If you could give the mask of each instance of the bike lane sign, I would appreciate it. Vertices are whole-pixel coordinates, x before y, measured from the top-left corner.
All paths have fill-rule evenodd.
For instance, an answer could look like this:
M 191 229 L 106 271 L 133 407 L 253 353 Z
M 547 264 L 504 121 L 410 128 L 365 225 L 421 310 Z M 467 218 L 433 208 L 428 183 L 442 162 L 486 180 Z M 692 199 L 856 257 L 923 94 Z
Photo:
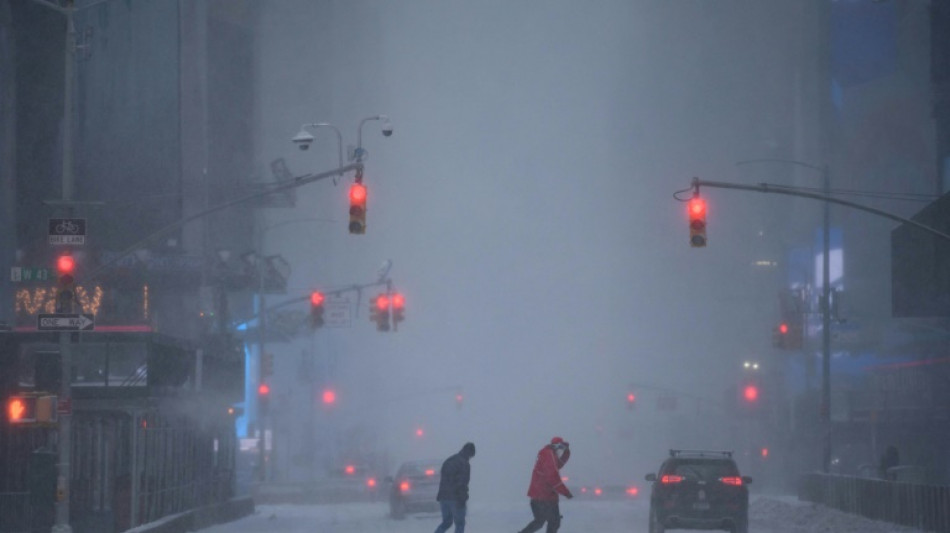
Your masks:
M 82 218 L 58 218 L 56 219 L 49 219 L 48 231 L 49 245 L 84 245 L 86 233 L 86 219 Z

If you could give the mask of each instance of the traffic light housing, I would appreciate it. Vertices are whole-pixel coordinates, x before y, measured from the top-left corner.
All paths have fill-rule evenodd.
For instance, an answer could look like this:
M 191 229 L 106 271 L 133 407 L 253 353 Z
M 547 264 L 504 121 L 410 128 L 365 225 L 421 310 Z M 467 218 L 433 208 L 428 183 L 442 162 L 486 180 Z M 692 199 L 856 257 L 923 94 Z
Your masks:
M 74 300 L 75 260 L 70 251 L 66 251 L 57 257 L 56 264 L 56 268 L 58 283 L 58 288 L 56 298 L 56 313 L 71 313 Z
M 390 300 L 389 295 L 384 293 L 378 295 L 370 301 L 370 319 L 377 324 L 377 331 L 389 331 L 390 327 Z
M 405 297 L 400 293 L 395 293 L 391 295 L 392 317 L 393 328 L 395 329 L 399 323 L 405 320 L 404 311 L 405 313 Z
M 356 182 L 351 185 L 349 193 L 349 199 L 350 205 L 349 210 L 350 216 L 349 229 L 349 233 L 354 234 L 365 234 L 366 229 L 367 189 L 362 183 Z
M 270 387 L 265 383 L 261 383 L 258 387 L 258 397 L 260 412 L 261 415 L 266 415 L 269 413 L 270 397 Z
M 455 398 L 456 408 L 460 410 L 463 406 L 464 401 L 464 397 L 462 393 L 460 392 L 456 394 Z
M 689 227 L 690 231 L 690 243 L 692 247 L 705 247 L 707 242 L 706 233 L 706 202 L 696 194 L 688 202 Z
M 313 291 L 310 295 L 311 325 L 312 329 L 318 329 L 324 325 L 324 304 L 325 298 L 322 292 L 317 291 Z

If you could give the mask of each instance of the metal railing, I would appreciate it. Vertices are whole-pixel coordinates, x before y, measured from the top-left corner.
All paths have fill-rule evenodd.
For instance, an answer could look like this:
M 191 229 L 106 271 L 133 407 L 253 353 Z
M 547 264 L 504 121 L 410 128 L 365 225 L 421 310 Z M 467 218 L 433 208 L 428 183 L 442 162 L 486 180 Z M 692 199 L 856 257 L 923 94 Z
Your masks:
M 950 532 L 950 486 L 926 485 L 821 473 L 803 474 L 799 488 L 799 499 L 820 504 L 846 512 L 860 515 L 868 518 L 917 528 L 925 531 Z

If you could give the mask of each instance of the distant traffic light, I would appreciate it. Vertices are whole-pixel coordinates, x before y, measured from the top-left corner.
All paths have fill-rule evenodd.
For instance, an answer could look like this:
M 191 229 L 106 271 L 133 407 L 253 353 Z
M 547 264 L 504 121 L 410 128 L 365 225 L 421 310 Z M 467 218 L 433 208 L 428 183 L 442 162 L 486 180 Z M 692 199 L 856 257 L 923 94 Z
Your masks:
M 400 293 L 395 293 L 391 295 L 392 313 L 392 319 L 393 327 L 395 330 L 399 323 L 405 320 L 404 311 L 405 313 L 405 301 L 404 296 Z
M 75 260 L 70 251 L 65 251 L 57 258 L 56 265 L 58 280 L 58 290 L 56 298 L 56 313 L 71 313 L 74 300 L 74 290 Z
M 632 410 L 636 405 L 636 397 L 634 393 L 633 392 L 629 392 L 626 397 L 627 407 Z
M 322 393 L 322 401 L 324 405 L 330 406 L 335 404 L 337 399 L 335 391 L 330 388 L 326 388 Z
M 743 389 L 743 397 L 746 401 L 750 403 L 754 403 L 758 402 L 759 398 L 759 389 L 757 385 L 753 384 L 746 384 Z
M 261 383 L 258 388 L 258 398 L 260 410 L 262 415 L 266 415 L 269 411 L 270 391 L 271 393 L 269 386 L 265 383 Z
M 317 329 L 324 325 L 324 304 L 325 298 L 322 292 L 314 291 L 310 293 L 311 326 L 313 329 Z
M 706 233 L 706 202 L 696 194 L 688 201 L 688 208 L 690 235 L 690 243 L 692 247 L 705 247 L 707 242 Z
M 462 393 L 457 393 L 455 397 L 455 401 L 457 409 L 462 409 L 463 405 L 464 398 Z
M 798 350 L 802 348 L 804 336 L 804 329 L 802 324 L 791 323 L 787 322 L 781 322 L 775 329 L 773 333 L 773 346 L 779 349 L 786 350 Z
M 351 187 L 349 192 L 350 210 L 349 234 L 364 234 L 366 230 L 367 188 L 361 183 L 354 183 Z
M 382 331 L 389 331 L 390 327 L 390 298 L 386 293 L 378 295 L 370 301 L 370 320 L 376 323 L 377 330 Z

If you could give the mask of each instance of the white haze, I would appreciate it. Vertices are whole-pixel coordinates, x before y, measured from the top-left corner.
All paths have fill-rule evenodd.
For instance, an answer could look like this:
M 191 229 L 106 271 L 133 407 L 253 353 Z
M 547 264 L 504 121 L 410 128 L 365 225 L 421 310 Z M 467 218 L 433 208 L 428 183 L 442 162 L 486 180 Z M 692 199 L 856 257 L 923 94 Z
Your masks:
M 264 3 L 260 50 L 260 173 L 271 159 L 284 156 L 295 174 L 326 170 L 336 165 L 335 136 L 318 129 L 313 149 L 300 153 L 289 141 L 303 122 L 329 121 L 342 128 L 345 144 L 354 144 L 359 119 L 382 112 L 391 116 L 396 133 L 385 139 L 374 121 L 363 129 L 369 202 L 367 235 L 346 234 L 346 193 L 352 174 L 335 187 L 327 181 L 300 189 L 295 210 L 268 212 L 266 223 L 303 218 L 333 219 L 290 224 L 267 234 L 266 253 L 282 253 L 295 266 L 289 293 L 372 281 L 382 260 L 393 260 L 392 279 L 407 298 L 407 318 L 396 334 L 377 333 L 367 318 L 365 293 L 352 329 L 321 329 L 314 338 L 276 347 L 279 374 L 301 399 L 304 387 L 293 379 L 300 352 L 314 348 L 321 365 L 332 361 L 340 400 L 333 413 L 316 413 L 319 435 L 365 426 L 394 460 L 449 456 L 470 440 L 476 443 L 472 488 L 473 498 L 523 498 L 536 450 L 556 434 L 570 441 L 575 454 L 564 473 L 577 479 L 641 480 L 670 447 L 735 447 L 736 423 L 720 418 L 724 389 L 735 381 L 739 362 L 767 351 L 776 285 L 753 277 L 757 230 L 773 204 L 741 193 L 710 192 L 709 248 L 690 249 L 684 205 L 671 198 L 694 177 L 729 180 L 739 177 L 736 160 L 794 155 L 791 146 L 775 146 L 787 100 L 770 97 L 770 88 L 787 81 L 800 10 L 790 1 L 630 0 L 345 1 L 274 0 Z M 629 412 L 624 401 L 631 382 L 674 388 L 707 401 L 682 400 L 675 414 L 656 411 L 656 392 L 637 388 L 639 408 Z M 457 385 L 464 391 L 464 408 L 456 410 L 452 390 Z M 682 429 L 699 411 L 705 423 L 695 431 Z M 422 440 L 412 434 L 420 423 L 427 433 Z

